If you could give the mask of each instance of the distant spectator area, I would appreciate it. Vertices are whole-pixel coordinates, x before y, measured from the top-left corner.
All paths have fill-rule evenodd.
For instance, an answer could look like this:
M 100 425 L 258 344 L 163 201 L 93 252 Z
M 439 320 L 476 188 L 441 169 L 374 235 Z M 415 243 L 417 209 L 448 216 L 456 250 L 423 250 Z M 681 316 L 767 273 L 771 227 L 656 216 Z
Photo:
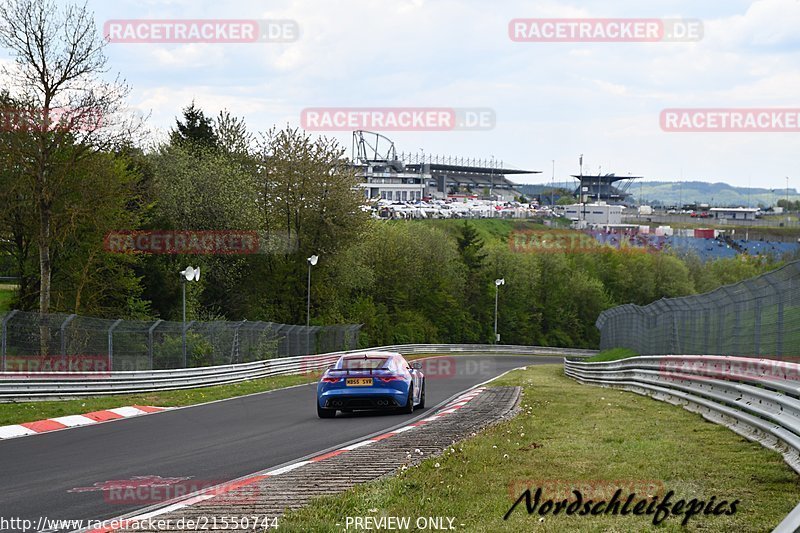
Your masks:
M 753 240 L 734 239 L 724 234 L 720 234 L 712 238 L 700 238 L 692 236 L 645 234 L 638 233 L 594 231 L 588 232 L 599 242 L 616 248 L 628 246 L 647 248 L 656 251 L 661 250 L 665 251 L 670 250 L 680 254 L 694 253 L 703 260 L 722 258 L 729 258 L 744 254 L 753 256 L 762 255 L 770 255 L 777 258 L 800 251 L 800 243 L 794 242 L 780 242 Z

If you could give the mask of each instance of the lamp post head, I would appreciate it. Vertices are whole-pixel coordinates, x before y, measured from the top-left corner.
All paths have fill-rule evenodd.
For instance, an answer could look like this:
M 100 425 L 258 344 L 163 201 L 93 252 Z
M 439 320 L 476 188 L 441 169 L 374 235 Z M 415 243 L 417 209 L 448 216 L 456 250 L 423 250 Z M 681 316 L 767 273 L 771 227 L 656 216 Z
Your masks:
M 199 281 L 200 275 L 200 267 L 195 268 L 190 266 L 184 270 L 179 273 L 184 277 L 186 281 Z
M 496 280 L 495 281 L 496 286 L 504 285 L 505 283 L 504 277 Z
M 318 255 L 311 255 L 307 260 L 310 264 L 312 266 L 316 266 L 317 263 L 319 258 Z

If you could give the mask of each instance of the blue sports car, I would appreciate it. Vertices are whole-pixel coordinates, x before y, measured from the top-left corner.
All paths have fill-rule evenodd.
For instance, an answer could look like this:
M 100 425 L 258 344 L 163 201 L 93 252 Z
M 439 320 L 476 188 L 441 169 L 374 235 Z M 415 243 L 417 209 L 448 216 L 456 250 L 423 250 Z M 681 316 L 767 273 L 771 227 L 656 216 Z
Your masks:
M 317 388 L 317 413 L 320 418 L 333 418 L 337 411 L 350 412 L 357 410 L 397 410 L 404 413 L 412 413 L 415 408 L 425 408 L 425 381 L 421 363 L 409 364 L 400 353 L 374 351 L 356 355 L 352 354 L 343 356 L 322 375 Z

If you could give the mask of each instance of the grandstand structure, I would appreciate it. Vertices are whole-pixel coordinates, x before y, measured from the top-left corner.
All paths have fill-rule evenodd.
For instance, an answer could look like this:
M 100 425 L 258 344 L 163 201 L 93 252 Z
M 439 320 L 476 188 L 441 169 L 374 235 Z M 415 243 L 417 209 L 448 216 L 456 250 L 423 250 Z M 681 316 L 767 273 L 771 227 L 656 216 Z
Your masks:
M 627 204 L 627 200 L 631 195 L 628 191 L 634 180 L 643 178 L 640 176 L 617 176 L 613 173 L 602 175 L 584 175 L 582 174 L 570 176 L 579 181 L 578 187 L 575 190 L 576 197 L 583 198 L 582 202 L 605 202 L 609 204 Z
M 358 130 L 353 132 L 352 163 L 361 178 L 359 186 L 363 189 L 366 198 L 377 198 L 395 201 L 417 201 L 427 198 L 444 199 L 451 195 L 469 195 L 500 200 L 511 200 L 520 195 L 519 185 L 508 179 L 509 175 L 537 174 L 541 171 L 524 170 L 505 168 L 502 161 L 471 158 L 459 158 L 419 153 L 398 154 L 392 141 L 380 133 Z

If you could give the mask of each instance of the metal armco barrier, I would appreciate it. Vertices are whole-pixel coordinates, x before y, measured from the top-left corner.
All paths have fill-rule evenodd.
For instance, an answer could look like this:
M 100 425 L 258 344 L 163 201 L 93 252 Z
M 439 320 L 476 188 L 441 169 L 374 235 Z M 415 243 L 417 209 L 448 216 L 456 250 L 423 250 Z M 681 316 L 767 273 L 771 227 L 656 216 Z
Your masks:
M 352 351 L 356 353 L 368 350 L 379 350 L 399 352 L 404 355 L 450 353 L 473 354 L 507 354 L 530 355 L 567 355 L 575 357 L 588 357 L 598 354 L 597 350 L 550 347 L 506 345 L 458 344 L 407 344 L 378 347 Z
M 739 357 L 689 356 L 643 356 L 609 362 L 590 362 L 565 360 L 564 373 L 582 383 L 626 389 L 683 407 L 713 422 L 724 425 L 740 435 L 781 453 L 786 461 L 796 472 L 800 473 L 800 365 L 785 361 Z M 800 504 L 775 528 L 774 533 L 789 533 L 800 529 Z
M 147 392 L 201 387 L 232 383 L 279 375 L 301 374 L 322 369 L 333 363 L 343 354 L 378 350 L 395 351 L 404 354 L 483 354 L 538 355 L 551 354 L 556 355 L 589 356 L 597 352 L 589 350 L 574 350 L 559 348 L 481 345 L 400 345 L 315 355 L 288 357 L 230 365 L 167 370 L 103 372 L 81 372 L 71 376 L 67 373 L 8 372 L 0 373 L 0 402 L 19 401 Z

